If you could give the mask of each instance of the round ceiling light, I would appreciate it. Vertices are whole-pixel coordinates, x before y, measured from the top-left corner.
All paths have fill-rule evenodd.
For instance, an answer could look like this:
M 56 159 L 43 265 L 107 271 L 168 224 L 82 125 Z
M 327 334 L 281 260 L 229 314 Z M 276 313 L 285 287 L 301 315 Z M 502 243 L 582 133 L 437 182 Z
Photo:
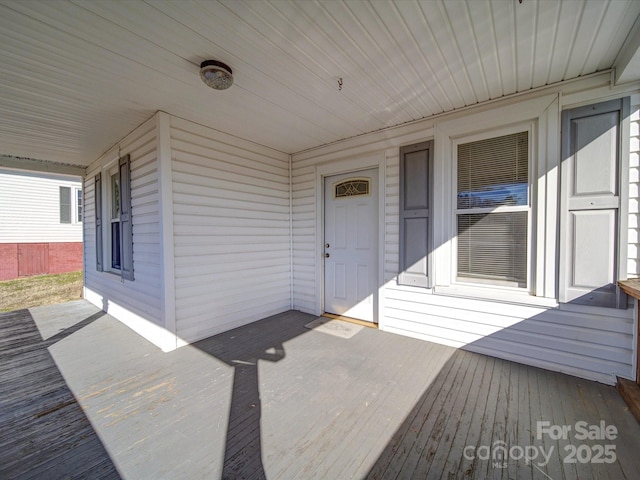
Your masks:
M 219 90 L 223 90 L 229 88 L 233 83 L 232 71 L 230 67 L 221 62 L 213 60 L 206 60 L 200 64 L 200 75 L 204 83 L 210 87 Z

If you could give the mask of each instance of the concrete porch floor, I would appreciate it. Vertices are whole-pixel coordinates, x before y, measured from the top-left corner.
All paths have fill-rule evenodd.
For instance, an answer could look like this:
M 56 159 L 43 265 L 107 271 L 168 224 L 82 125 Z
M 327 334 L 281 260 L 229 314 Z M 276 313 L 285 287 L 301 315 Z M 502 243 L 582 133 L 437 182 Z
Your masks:
M 86 302 L 77 302 L 0 314 L 0 478 L 250 479 L 443 478 L 507 479 L 640 478 L 640 426 L 613 387 L 367 328 L 347 339 L 303 327 L 316 317 L 293 310 L 165 354 L 117 321 Z

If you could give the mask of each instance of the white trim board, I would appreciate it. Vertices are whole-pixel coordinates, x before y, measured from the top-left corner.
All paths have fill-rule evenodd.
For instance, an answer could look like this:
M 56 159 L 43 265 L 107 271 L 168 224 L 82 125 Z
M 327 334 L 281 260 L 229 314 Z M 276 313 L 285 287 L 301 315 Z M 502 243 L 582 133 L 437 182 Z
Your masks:
M 162 327 L 132 312 L 128 309 L 96 292 L 84 286 L 83 290 L 84 298 L 91 303 L 116 319 L 165 352 L 169 352 L 188 344 L 188 343 Z

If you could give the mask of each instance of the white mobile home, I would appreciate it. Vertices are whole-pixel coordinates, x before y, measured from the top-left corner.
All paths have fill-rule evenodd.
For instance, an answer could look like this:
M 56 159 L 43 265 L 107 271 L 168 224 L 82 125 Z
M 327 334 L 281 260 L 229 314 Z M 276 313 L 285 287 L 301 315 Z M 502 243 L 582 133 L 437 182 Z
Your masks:
M 78 73 L 62 53 L 62 44 L 79 56 L 96 83 L 89 87 L 78 80 L 79 95 L 95 94 L 103 115 L 85 131 L 73 152 L 83 169 L 85 198 L 85 297 L 166 350 L 290 309 L 343 315 L 379 324 L 381 329 L 606 382 L 635 377 L 637 339 L 635 304 L 618 289 L 617 280 L 638 276 L 638 202 L 640 179 L 640 4 L 633 2 L 525 2 L 348 2 L 283 4 L 278 2 L 187 4 L 63 4 L 63 8 L 16 3 L 4 8 L 6 21 L 40 26 L 32 43 L 49 41 L 61 63 Z M 197 66 L 211 56 L 225 61 L 234 83 L 227 91 L 214 91 L 200 81 Z M 16 137 L 8 153 L 38 158 L 47 155 Z M 52 130 L 25 119 L 32 135 L 53 135 Z M 14 53 L 37 60 L 28 47 L 11 43 Z M 48 158 L 58 162 L 68 146 L 60 144 Z M 68 91 L 59 97 L 74 107 L 77 93 Z M 32 106 L 32 91 L 23 91 L 23 101 Z M 116 118 L 110 123 L 104 95 Z
M 35 275 L 71 272 L 82 270 L 83 263 L 82 248 L 82 178 L 49 173 L 0 168 L 0 280 L 8 280 Z M 16 159 L 6 159 L 7 164 L 11 160 L 17 165 Z

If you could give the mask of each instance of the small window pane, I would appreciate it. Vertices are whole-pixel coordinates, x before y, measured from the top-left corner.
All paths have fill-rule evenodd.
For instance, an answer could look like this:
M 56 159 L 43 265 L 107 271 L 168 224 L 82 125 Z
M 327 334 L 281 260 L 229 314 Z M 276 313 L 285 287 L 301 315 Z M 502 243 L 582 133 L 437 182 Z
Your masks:
M 458 252 L 458 280 L 472 280 L 476 283 L 495 283 L 507 286 L 526 287 L 527 277 L 527 234 L 528 212 L 514 212 L 458 215 L 457 236 Z
M 119 174 L 117 173 L 111 176 L 111 189 L 112 193 L 111 198 L 111 219 L 118 219 L 120 215 L 120 195 Z
M 493 208 L 501 206 L 528 206 L 528 169 L 528 131 L 514 134 L 458 145 L 457 200 L 457 209 L 484 208 Z
M 120 222 L 113 222 L 111 225 L 111 267 L 114 269 L 120 270 L 121 266 L 121 259 L 120 236 Z
M 363 195 L 369 195 L 370 182 L 369 179 L 350 179 L 339 183 L 335 185 L 335 198 Z

